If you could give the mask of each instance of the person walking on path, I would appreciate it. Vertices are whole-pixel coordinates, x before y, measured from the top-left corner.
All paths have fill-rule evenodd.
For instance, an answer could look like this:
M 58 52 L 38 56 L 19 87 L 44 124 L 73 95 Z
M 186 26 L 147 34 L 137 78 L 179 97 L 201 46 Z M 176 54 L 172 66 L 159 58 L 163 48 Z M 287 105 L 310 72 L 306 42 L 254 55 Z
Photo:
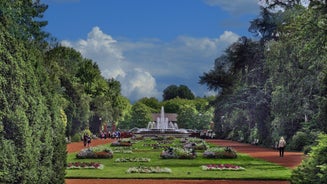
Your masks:
M 85 148 L 86 146 L 89 147 L 91 142 L 91 137 L 85 133 L 83 137 L 83 142 Z
M 284 156 L 284 150 L 286 145 L 286 141 L 285 141 L 284 137 L 281 137 L 278 144 L 279 152 L 279 156 L 282 157 Z

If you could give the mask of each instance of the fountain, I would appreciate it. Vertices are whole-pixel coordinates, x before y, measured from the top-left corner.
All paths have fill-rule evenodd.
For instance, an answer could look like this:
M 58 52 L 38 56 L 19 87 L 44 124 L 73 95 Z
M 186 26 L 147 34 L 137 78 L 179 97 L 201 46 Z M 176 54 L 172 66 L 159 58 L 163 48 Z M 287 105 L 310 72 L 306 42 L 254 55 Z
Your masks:
M 184 137 L 188 137 L 190 133 L 185 129 L 179 129 L 177 123 L 173 123 L 172 121 L 169 121 L 168 117 L 165 117 L 164 107 L 162 105 L 160 115 L 161 116 L 157 117 L 157 122 L 149 122 L 146 128 L 140 128 L 136 129 L 135 134 L 139 134 L 140 135 L 149 137 L 156 136 L 165 136 Z

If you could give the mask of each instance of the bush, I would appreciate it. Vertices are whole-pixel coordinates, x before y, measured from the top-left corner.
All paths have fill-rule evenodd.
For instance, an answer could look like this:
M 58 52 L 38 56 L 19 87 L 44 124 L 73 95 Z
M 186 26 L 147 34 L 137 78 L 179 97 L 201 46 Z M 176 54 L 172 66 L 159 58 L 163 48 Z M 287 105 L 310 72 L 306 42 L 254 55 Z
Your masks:
M 82 149 L 77 155 L 76 153 L 76 158 L 80 159 L 95 158 L 113 158 L 113 153 L 110 151 L 102 151 L 96 152 L 91 149 Z
M 111 143 L 111 146 L 115 147 L 116 146 L 129 146 L 127 147 L 132 146 L 132 143 L 129 141 L 125 141 L 119 140 L 116 142 Z
M 203 153 L 203 157 L 206 158 L 237 158 L 237 154 L 236 151 L 229 147 L 213 147 L 208 149 Z
M 80 133 L 77 133 L 71 137 L 71 142 L 78 142 L 82 140 L 82 137 Z
M 303 150 L 304 146 L 305 146 L 309 144 L 309 140 L 310 138 L 308 134 L 304 132 L 300 131 L 298 131 L 292 138 L 291 142 L 290 143 L 290 147 L 292 150 L 301 151 Z
M 160 157 L 164 159 L 192 159 L 196 158 L 196 155 L 194 150 L 189 150 L 181 148 L 175 148 L 169 147 L 161 153 Z
M 309 153 L 309 155 L 306 159 L 302 161 L 301 165 L 294 170 L 293 171 L 291 177 L 291 183 L 304 184 L 308 183 L 323 184 L 327 183 L 327 156 L 326 158 L 327 152 L 327 134 L 320 134 L 318 137 L 318 143 L 317 145 L 312 147 L 312 149 Z

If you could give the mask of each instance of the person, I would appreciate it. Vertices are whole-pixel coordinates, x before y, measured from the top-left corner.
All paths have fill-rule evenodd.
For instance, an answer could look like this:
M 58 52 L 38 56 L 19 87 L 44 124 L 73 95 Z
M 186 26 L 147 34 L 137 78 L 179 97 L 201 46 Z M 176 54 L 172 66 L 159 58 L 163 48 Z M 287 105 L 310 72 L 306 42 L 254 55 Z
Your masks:
M 88 137 L 86 133 L 84 133 L 83 138 L 83 142 L 85 148 L 86 146 L 88 141 Z
M 286 142 L 284 138 L 285 137 L 281 137 L 278 143 L 279 152 L 279 156 L 282 157 L 284 156 L 284 151 L 286 144 Z
M 91 142 L 91 138 L 88 134 L 87 136 L 87 146 L 89 147 Z

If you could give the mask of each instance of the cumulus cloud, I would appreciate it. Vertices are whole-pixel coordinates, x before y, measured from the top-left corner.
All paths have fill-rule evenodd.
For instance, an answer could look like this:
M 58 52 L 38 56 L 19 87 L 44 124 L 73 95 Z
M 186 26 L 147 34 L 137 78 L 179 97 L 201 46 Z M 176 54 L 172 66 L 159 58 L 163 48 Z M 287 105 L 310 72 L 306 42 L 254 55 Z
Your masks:
M 125 76 L 125 73 L 122 67 L 124 63 L 124 59 L 123 54 L 121 50 L 117 45 L 117 41 L 112 38 L 111 36 L 106 34 L 101 31 L 99 27 L 94 27 L 88 35 L 86 40 L 80 40 L 76 42 L 71 42 L 66 40 L 62 41 L 62 45 L 72 47 L 81 52 L 84 57 L 89 58 L 96 62 L 101 70 L 103 76 L 107 78 L 116 78 L 119 76 Z
M 157 39 L 146 39 L 137 41 L 133 41 L 126 39 L 122 39 L 118 40 L 113 38 L 108 34 L 103 32 L 99 27 L 94 27 L 87 36 L 88 37 L 74 42 L 66 40 L 61 42 L 63 45 L 72 47 L 81 52 L 84 57 L 89 58 L 96 62 L 105 78 L 114 78 L 120 81 L 122 86 L 122 94 L 127 97 L 132 101 L 138 100 L 143 97 L 155 97 L 161 100 L 162 92 L 168 85 L 174 84 L 178 85 L 182 84 L 186 85 L 198 96 L 206 95 L 204 88 L 198 84 L 199 76 L 208 71 L 212 68 L 214 60 L 219 57 L 223 50 L 232 43 L 236 41 L 240 36 L 230 31 L 226 31 L 221 35 L 216 38 L 197 38 L 184 36 L 180 36 L 170 42 L 164 42 Z
M 156 81 L 155 79 L 149 72 L 145 71 L 141 68 L 135 68 L 128 72 L 128 74 L 123 78 L 119 77 L 118 80 L 123 81 L 122 86 L 122 90 L 124 95 L 134 100 L 139 99 L 145 97 L 156 97 L 158 98 L 161 94 L 156 88 Z
M 224 10 L 230 13 L 230 14 L 234 14 L 238 15 L 243 14 L 255 14 L 259 12 L 258 0 L 204 0 L 205 3 L 211 6 L 218 6 Z
M 122 94 L 132 100 L 136 100 L 142 97 L 159 97 L 158 89 L 157 91 L 156 86 L 156 82 L 153 76 L 148 72 L 140 68 L 133 68 L 133 62 L 127 61 L 123 54 L 123 48 L 117 44 L 117 40 L 113 39 L 110 35 L 106 34 L 98 27 L 94 27 L 88 35 L 86 40 L 81 39 L 75 42 L 66 40 L 62 41 L 62 45 L 74 48 L 80 52 L 84 57 L 92 59 L 93 61 L 97 63 L 102 73 L 105 78 L 114 78 L 120 81 L 122 86 Z

